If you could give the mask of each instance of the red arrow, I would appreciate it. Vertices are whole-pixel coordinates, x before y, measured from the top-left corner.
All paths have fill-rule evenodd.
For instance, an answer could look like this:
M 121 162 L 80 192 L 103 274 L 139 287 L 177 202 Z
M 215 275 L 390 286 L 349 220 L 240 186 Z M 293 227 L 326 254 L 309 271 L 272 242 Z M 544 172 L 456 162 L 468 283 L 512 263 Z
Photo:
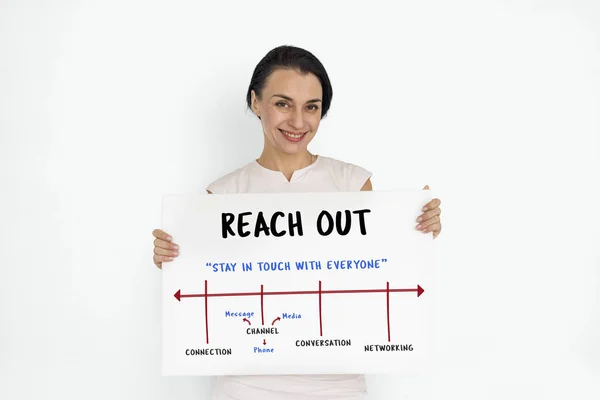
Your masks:
M 425 291 L 419 285 L 417 288 L 405 289 L 348 289 L 326 290 L 285 291 L 261 292 L 246 292 L 230 293 L 182 294 L 181 295 L 180 290 L 175 293 L 175 298 L 180 301 L 181 298 L 196 298 L 219 297 L 256 296 L 279 295 L 295 295 L 324 294 L 340 294 L 363 293 L 384 293 L 389 291 L 390 293 L 409 292 L 417 292 L 418 297 Z
M 274 319 L 272 323 L 273 326 L 275 322 L 280 320 L 280 317 L 278 317 Z
M 249 325 L 251 325 L 251 323 L 248 319 L 244 318 L 243 321 L 248 322 Z
M 266 345 L 266 339 L 263 340 L 263 345 Z

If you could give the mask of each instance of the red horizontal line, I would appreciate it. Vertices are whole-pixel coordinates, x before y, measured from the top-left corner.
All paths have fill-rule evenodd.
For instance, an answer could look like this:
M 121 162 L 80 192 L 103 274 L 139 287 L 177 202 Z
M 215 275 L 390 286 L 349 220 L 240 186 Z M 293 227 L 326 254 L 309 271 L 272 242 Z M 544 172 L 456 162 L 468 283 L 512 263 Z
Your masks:
M 317 294 L 328 294 L 351 293 L 376 293 L 397 292 L 418 292 L 417 288 L 413 289 L 367 289 L 345 290 L 322 290 L 319 292 L 318 290 L 308 291 L 291 291 L 257 292 L 222 293 L 195 294 L 180 294 L 180 298 L 191 297 L 218 297 L 241 296 L 280 295 L 294 295 Z

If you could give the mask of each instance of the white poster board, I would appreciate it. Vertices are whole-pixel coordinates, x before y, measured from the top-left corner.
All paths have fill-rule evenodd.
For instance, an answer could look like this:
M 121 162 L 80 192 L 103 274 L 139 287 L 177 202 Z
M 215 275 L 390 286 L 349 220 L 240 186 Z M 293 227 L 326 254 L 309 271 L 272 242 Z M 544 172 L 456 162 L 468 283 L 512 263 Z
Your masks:
M 432 233 L 425 234 L 415 229 L 422 207 L 432 199 L 430 191 L 255 194 L 217 195 L 176 195 L 163 197 L 162 227 L 180 247 L 180 256 L 170 263 L 164 263 L 162 275 L 163 317 L 163 375 L 358 374 L 384 373 L 418 369 L 426 365 L 430 344 L 430 304 L 427 293 L 432 261 Z

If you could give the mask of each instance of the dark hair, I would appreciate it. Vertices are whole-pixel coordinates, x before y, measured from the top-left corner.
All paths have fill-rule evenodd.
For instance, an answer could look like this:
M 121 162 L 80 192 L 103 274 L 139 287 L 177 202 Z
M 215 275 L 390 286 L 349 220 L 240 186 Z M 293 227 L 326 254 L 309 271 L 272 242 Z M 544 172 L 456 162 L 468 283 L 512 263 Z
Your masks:
M 323 65 L 313 54 L 306 50 L 297 47 L 284 45 L 275 48 L 267 53 L 257 65 L 252 76 L 248 90 L 246 99 L 248 107 L 251 109 L 251 91 L 254 90 L 259 99 L 267 79 L 277 69 L 294 69 L 303 74 L 313 73 L 321 83 L 323 95 L 321 109 L 321 119 L 325 117 L 330 107 L 333 94 L 332 87 L 327 73 Z

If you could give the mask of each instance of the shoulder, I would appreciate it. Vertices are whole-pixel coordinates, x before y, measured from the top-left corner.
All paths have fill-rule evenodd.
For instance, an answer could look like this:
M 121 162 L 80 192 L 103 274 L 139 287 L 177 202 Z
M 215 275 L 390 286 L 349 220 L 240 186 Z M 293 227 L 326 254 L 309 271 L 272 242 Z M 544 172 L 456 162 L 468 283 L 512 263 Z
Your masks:
M 370 174 L 372 173 L 365 168 L 356 164 L 325 156 L 319 156 L 320 161 L 324 167 L 329 169 L 333 172 L 342 176 L 349 177 L 353 174 Z
M 246 181 L 251 172 L 251 170 L 254 166 L 254 162 L 252 162 L 230 172 L 223 176 L 215 180 L 205 187 L 207 191 L 214 194 L 220 194 L 235 193 L 239 191 L 239 186 L 241 183 Z
M 345 190 L 350 191 L 358 191 L 362 189 L 367 185 L 370 184 L 370 179 L 372 176 L 372 172 L 364 167 L 356 164 L 325 156 L 319 156 L 322 167 L 323 168 L 329 171 L 332 176 L 341 183 Z

